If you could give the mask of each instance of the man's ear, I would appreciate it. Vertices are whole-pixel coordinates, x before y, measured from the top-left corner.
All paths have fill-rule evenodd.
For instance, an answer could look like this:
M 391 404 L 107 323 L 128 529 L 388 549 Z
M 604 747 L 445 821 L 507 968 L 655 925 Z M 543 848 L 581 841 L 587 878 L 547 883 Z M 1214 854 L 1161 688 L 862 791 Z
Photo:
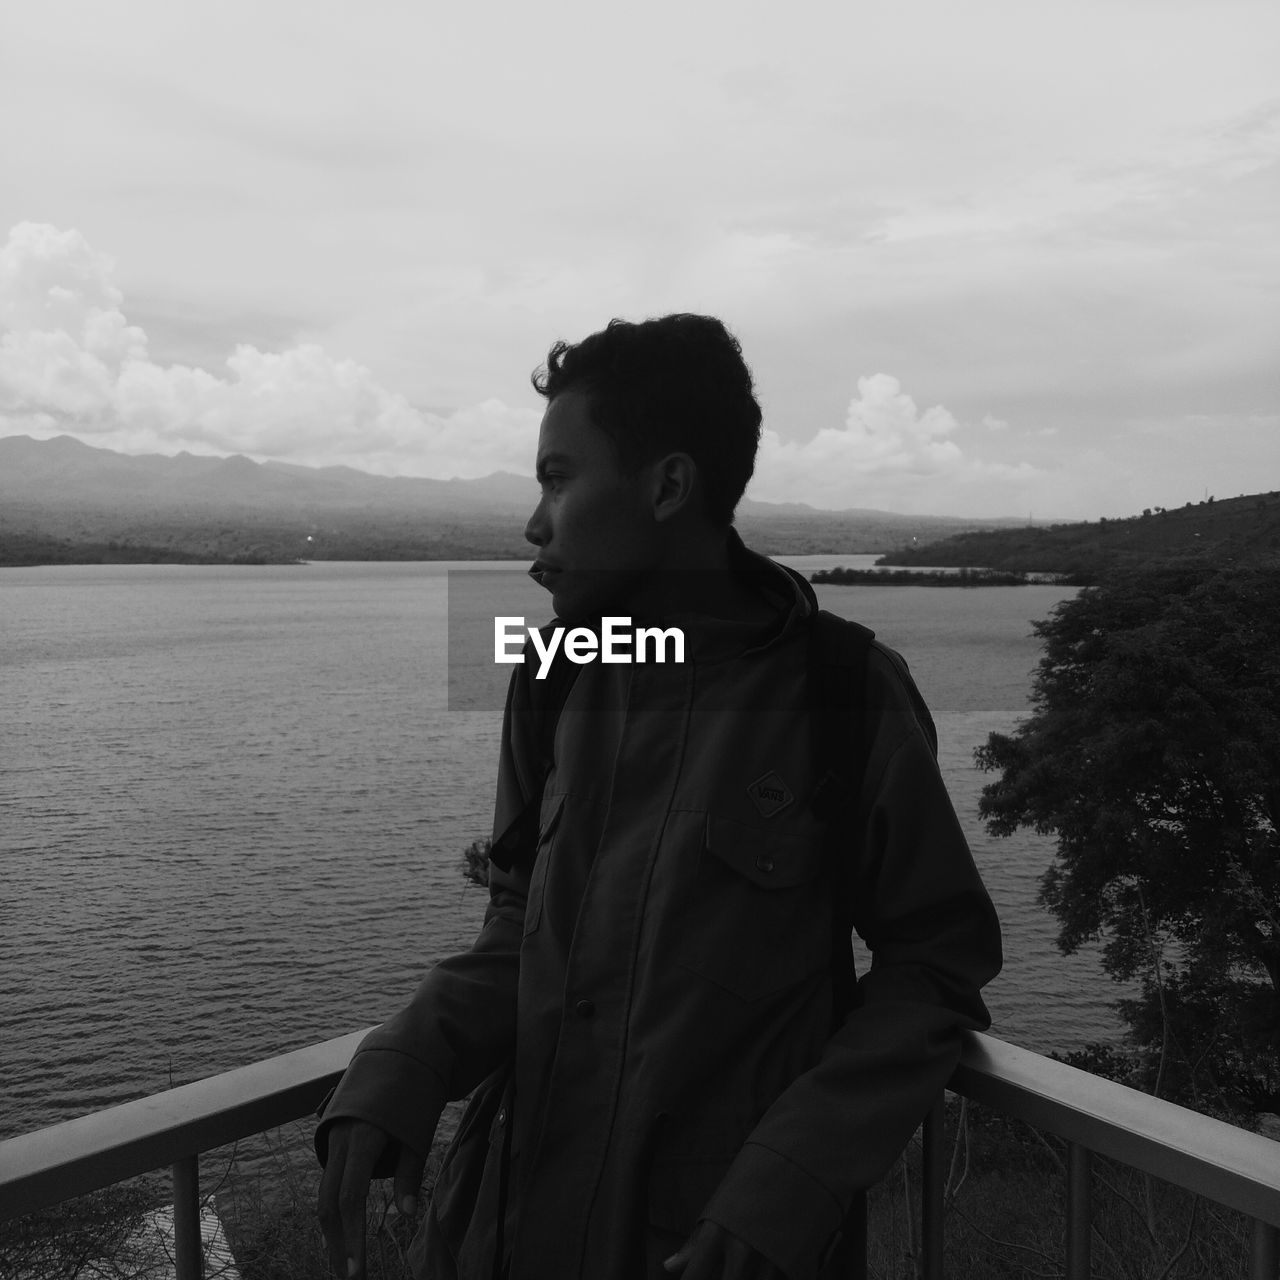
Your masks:
M 655 520 L 660 523 L 670 519 L 689 505 L 697 488 L 698 472 L 697 465 L 687 453 L 671 453 L 651 464 L 650 476 L 651 480 L 650 493 Z

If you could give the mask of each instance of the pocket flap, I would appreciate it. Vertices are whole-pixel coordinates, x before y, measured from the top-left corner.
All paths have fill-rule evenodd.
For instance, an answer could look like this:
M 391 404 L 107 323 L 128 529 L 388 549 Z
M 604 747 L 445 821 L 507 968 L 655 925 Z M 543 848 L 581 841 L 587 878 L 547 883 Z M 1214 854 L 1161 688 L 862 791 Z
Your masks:
M 816 877 L 822 870 L 821 841 L 790 838 L 783 832 L 774 833 L 766 829 L 708 815 L 706 829 L 706 849 L 729 867 L 762 888 L 787 888 L 806 883 Z

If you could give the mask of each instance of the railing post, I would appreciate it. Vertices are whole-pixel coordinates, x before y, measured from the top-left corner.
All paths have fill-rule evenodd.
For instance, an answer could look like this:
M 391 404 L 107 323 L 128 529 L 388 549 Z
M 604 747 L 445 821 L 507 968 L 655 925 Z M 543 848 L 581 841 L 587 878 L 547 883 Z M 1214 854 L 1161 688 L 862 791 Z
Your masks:
M 1253 1223 L 1250 1280 L 1276 1280 L 1280 1273 L 1280 1228 L 1256 1218 Z
M 923 1261 L 923 1280 L 942 1280 L 944 1272 L 944 1194 L 945 1094 L 940 1094 L 924 1119 L 922 1139 L 923 1155 L 921 1202 L 921 1237 Z
M 1067 1145 L 1068 1158 L 1066 1207 L 1067 1221 L 1066 1246 L 1066 1268 L 1067 1280 L 1091 1280 L 1091 1152 L 1079 1144 L 1070 1141 Z
M 174 1255 L 176 1280 L 203 1280 L 203 1245 L 200 1219 L 198 1154 L 192 1154 L 172 1165 L 174 1200 Z

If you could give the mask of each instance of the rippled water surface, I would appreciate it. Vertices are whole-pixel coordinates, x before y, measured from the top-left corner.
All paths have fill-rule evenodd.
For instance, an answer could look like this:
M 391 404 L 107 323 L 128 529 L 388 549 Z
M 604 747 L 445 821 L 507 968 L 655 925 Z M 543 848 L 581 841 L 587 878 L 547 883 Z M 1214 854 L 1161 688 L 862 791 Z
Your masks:
M 448 710 L 445 665 L 447 564 L 315 564 L 297 567 L 98 566 L 0 570 L 0 1026 L 0 1136 L 35 1127 L 367 1025 L 394 1010 L 431 962 L 471 941 L 483 911 L 483 893 L 465 885 L 459 868 L 463 846 L 488 831 L 500 712 Z M 1035 883 L 1053 849 L 1030 835 L 994 842 L 977 822 L 972 748 L 1023 715 L 1029 675 L 1039 654 L 1028 625 L 1064 597 L 1061 589 L 823 588 L 826 607 L 864 621 L 906 655 L 938 720 L 944 771 L 1005 925 L 1008 968 L 989 993 L 999 1035 L 1045 1050 L 1112 1033 L 1111 990 L 1091 956 L 1062 959 L 1052 944 L 1052 921 L 1034 905 Z M 544 598 L 519 574 L 493 574 L 493 612 L 539 616 Z M 830 556 L 798 560 L 806 569 L 835 561 Z

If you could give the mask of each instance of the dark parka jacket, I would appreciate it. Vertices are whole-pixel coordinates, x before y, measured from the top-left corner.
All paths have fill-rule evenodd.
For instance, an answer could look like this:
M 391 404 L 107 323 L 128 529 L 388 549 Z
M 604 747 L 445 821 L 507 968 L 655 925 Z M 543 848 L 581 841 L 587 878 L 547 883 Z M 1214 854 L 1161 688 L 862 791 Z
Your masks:
M 583 666 L 562 709 L 536 824 L 518 821 L 542 782 L 535 663 L 515 668 L 504 722 L 489 908 L 473 949 L 435 966 L 405 1009 L 364 1039 L 326 1112 L 316 1140 L 323 1159 L 327 1126 L 340 1117 L 365 1119 L 425 1155 L 444 1104 L 477 1090 L 439 1176 L 417 1258 L 418 1273 L 439 1280 L 490 1280 L 499 1246 L 515 1280 L 629 1280 L 666 1275 L 661 1264 L 705 1217 L 743 1238 L 795 1280 L 818 1277 L 856 1193 L 878 1180 L 902 1148 L 957 1063 L 960 1030 L 990 1023 L 978 990 L 1000 969 L 1000 930 L 939 775 L 929 734 L 903 661 L 877 642 L 867 658 L 865 719 L 866 769 L 843 843 L 845 910 L 875 958 L 858 983 L 856 1006 L 833 1027 L 831 877 L 823 855 L 823 828 L 810 802 L 824 762 L 816 761 L 806 702 L 806 635 L 817 604 L 807 582 L 738 547 L 778 612 L 771 627 L 665 618 L 686 628 L 686 662 Z

